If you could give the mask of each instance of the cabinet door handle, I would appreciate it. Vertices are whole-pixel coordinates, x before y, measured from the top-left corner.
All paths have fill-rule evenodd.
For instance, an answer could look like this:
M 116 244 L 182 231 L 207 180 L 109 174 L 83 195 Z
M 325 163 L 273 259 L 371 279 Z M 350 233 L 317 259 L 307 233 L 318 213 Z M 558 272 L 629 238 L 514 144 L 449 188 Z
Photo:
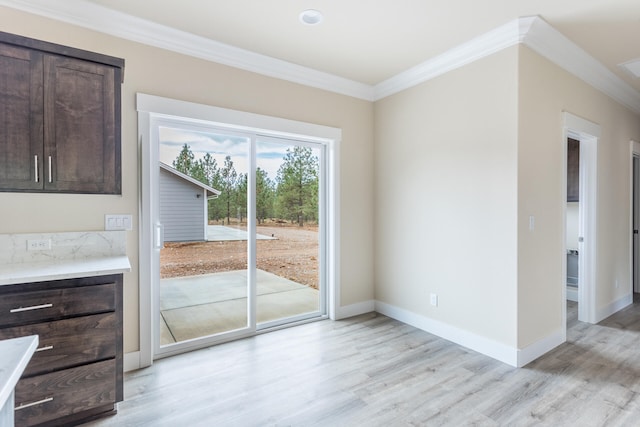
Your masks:
M 29 407 L 42 404 L 53 401 L 55 399 L 52 397 L 47 397 L 47 398 L 29 403 L 21 404 L 19 406 L 15 407 L 15 411 L 21 410 Z
M 52 181 L 52 157 L 50 156 L 48 156 L 48 182 L 51 183 Z
M 39 183 L 38 164 L 38 155 L 34 155 L 34 176 L 36 184 L 38 181 Z
M 48 345 L 50 346 L 44 346 L 36 349 L 35 352 L 38 352 L 51 350 L 55 347 L 52 345 Z
M 49 308 L 53 307 L 53 304 L 49 303 L 45 304 L 35 306 L 23 307 L 12 309 L 11 308 L 10 313 L 17 313 L 21 312 L 30 311 L 47 308 Z

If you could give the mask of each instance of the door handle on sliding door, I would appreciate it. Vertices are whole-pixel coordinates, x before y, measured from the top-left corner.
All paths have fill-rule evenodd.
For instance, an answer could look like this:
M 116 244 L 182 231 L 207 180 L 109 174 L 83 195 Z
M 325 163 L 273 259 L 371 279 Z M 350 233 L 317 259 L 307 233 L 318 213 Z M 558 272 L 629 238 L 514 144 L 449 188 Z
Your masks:
M 164 236 L 163 235 L 163 225 L 159 223 L 158 222 L 155 226 L 154 239 L 154 245 L 156 249 L 162 249 L 163 245 Z

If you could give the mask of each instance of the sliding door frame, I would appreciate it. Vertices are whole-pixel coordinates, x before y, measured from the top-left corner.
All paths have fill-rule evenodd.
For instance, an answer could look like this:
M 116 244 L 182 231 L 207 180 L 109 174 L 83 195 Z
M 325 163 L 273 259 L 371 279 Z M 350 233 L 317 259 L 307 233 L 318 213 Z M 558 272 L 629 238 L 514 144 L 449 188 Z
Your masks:
M 326 274 L 327 310 L 329 318 L 336 319 L 336 307 L 340 307 L 339 254 L 339 149 L 341 138 L 341 129 L 330 127 L 181 101 L 138 93 L 137 99 L 140 159 L 140 208 L 139 247 L 140 251 L 139 292 L 140 336 L 139 367 L 151 366 L 157 346 L 154 325 L 155 308 L 153 283 L 159 281 L 159 253 L 162 242 L 161 225 L 154 220 L 158 197 L 157 178 L 158 151 L 155 143 L 158 139 L 156 121 L 173 118 L 183 118 L 194 123 L 198 122 L 232 131 L 282 139 L 320 143 L 325 146 L 326 201 L 325 205 L 326 223 Z M 225 336 L 225 341 L 256 334 L 255 319 L 250 319 L 249 328 L 233 332 Z M 251 139 L 252 149 L 251 167 L 255 169 L 255 137 Z M 249 226 L 255 228 L 255 217 Z M 253 304 L 255 310 L 255 298 L 248 304 Z M 249 218 L 256 216 L 249 212 Z M 255 247 L 252 254 L 255 258 Z

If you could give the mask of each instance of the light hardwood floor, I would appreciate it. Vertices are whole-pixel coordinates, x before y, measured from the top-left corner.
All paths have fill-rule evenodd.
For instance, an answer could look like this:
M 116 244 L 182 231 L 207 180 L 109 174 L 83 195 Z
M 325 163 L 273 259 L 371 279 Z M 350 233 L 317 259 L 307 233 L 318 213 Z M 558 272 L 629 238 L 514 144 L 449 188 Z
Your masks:
M 568 303 L 568 342 L 524 368 L 517 369 L 381 315 L 369 314 L 337 322 L 323 321 L 274 332 L 158 361 L 152 367 L 127 374 L 125 380 L 125 401 L 120 404 L 118 415 L 85 425 L 95 427 L 118 426 L 371 426 L 636 426 L 640 425 L 640 303 L 633 305 L 597 325 L 589 325 L 577 321 L 577 304 Z

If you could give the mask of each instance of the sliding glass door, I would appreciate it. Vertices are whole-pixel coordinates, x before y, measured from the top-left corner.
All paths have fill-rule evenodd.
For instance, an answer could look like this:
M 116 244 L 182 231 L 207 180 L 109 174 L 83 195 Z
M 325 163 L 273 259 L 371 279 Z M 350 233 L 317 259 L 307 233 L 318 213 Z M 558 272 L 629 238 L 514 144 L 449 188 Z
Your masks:
M 248 303 L 249 298 L 248 265 L 248 244 L 250 236 L 247 228 L 248 173 L 251 139 L 247 137 L 218 130 L 183 125 L 173 127 L 159 126 L 159 217 L 163 230 L 163 247 L 160 254 L 159 314 L 160 347 L 249 328 Z
M 321 263 L 324 259 L 323 220 L 322 197 L 324 186 L 322 168 L 324 158 L 322 146 L 294 141 L 260 138 L 256 142 L 256 209 L 257 309 L 256 315 L 259 329 L 320 315 L 325 312 L 323 279 Z
M 156 120 L 157 152 L 157 220 L 161 243 L 159 254 L 159 279 L 155 287 L 155 356 L 161 356 L 253 334 L 258 330 L 326 315 L 325 256 L 325 145 L 315 142 L 277 138 L 173 118 Z

